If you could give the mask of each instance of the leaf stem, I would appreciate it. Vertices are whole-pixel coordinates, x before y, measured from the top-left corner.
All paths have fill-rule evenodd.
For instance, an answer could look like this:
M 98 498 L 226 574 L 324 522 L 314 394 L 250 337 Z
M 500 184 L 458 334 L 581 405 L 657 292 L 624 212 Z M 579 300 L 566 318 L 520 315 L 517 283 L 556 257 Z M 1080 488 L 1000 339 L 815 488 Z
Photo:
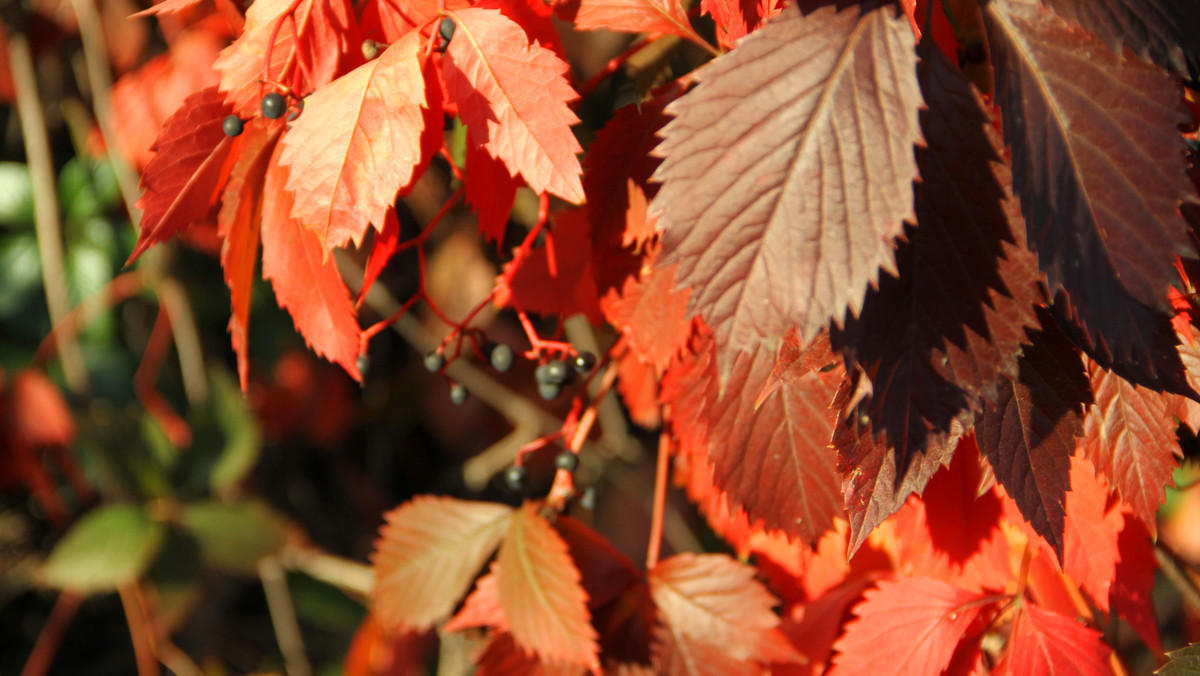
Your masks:
M 288 676 L 311 676 L 312 670 L 305 653 L 305 648 L 287 584 L 286 575 L 278 559 L 272 555 L 259 560 L 258 573 L 264 589 L 269 613 Z
M 147 618 L 144 600 L 138 586 L 139 582 L 135 581 L 118 586 L 118 592 L 128 623 L 138 671 L 138 676 L 157 676 L 161 673 L 152 645 L 153 639 Z
M 665 432 L 660 434 L 658 448 L 655 479 L 654 498 L 651 516 L 651 525 L 646 560 L 646 570 L 650 571 L 657 565 L 660 554 L 666 503 L 667 477 L 669 470 L 670 444 L 670 436 Z
M 50 614 L 42 628 L 31 652 L 25 663 L 20 676 L 44 676 L 49 670 L 65 634 L 83 601 L 83 596 L 70 590 L 62 592 L 56 600 Z

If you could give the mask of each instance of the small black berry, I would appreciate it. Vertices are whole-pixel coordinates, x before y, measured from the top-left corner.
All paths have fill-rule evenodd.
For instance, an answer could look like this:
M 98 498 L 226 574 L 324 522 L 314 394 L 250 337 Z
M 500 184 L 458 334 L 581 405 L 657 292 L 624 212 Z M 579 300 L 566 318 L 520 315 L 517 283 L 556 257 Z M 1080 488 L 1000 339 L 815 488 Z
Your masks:
M 429 372 L 434 373 L 441 371 L 445 364 L 445 358 L 443 354 L 435 351 L 427 354 L 424 358 L 423 362 L 425 367 Z
M 466 402 L 468 395 L 467 389 L 460 383 L 452 383 L 450 390 L 450 400 L 456 405 L 461 405 Z
M 513 465 L 506 470 L 504 478 L 507 486 L 514 491 L 522 491 L 524 487 L 524 483 L 527 475 L 527 471 L 523 466 Z
M 538 389 L 539 395 L 545 400 L 549 401 L 557 398 L 561 392 L 561 385 L 554 383 L 547 382 L 543 383 L 538 383 Z
M 237 115 L 228 115 L 223 121 L 223 130 L 225 134 L 230 137 L 235 137 L 240 135 L 244 129 L 244 123 Z
M 491 364 L 496 371 L 503 373 L 510 370 L 514 362 L 514 354 L 511 348 L 505 344 L 497 344 L 491 350 L 489 357 Z
M 587 351 L 578 353 L 572 361 L 572 365 L 575 371 L 582 375 L 590 372 L 595 365 L 597 360 L 593 353 Z
M 564 450 L 557 454 L 555 458 L 555 464 L 556 468 L 570 472 L 574 472 L 579 463 L 579 459 L 576 454 L 568 450 Z
M 287 108 L 287 102 L 283 95 L 277 92 L 272 92 L 265 95 L 262 99 L 260 105 L 263 116 L 269 119 L 277 119 L 283 116 Z
M 564 384 L 570 376 L 570 372 L 567 367 L 566 363 L 561 360 L 553 360 L 545 364 L 545 378 L 546 382 L 558 385 Z
M 438 32 L 439 36 L 445 43 L 449 43 L 455 33 L 456 25 L 454 21 L 449 17 L 445 17 L 440 21 Z

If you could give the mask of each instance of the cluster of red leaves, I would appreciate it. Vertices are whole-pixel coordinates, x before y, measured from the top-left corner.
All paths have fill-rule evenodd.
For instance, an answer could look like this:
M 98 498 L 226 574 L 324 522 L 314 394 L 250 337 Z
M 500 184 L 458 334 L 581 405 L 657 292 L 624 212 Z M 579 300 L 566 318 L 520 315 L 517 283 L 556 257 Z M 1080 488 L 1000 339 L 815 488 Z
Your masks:
M 582 313 L 615 327 L 618 386 L 635 422 L 664 428 L 680 480 L 719 532 L 741 551 L 758 554 L 784 604 L 784 625 L 751 570 L 725 557 L 677 555 L 642 573 L 588 532 L 538 510 L 425 498 L 393 511 L 376 553 L 375 615 L 387 627 L 489 630 L 480 673 L 605 670 L 678 674 L 872 672 L 900 664 L 913 673 L 1105 671 L 1108 651 L 1095 629 L 1107 613 L 1122 617 L 1158 650 L 1149 600 L 1157 510 L 1179 457 L 1172 421 L 1199 422 L 1185 402 L 1200 371 L 1186 298 L 1169 303 L 1177 257 L 1195 256 L 1179 204 L 1196 196 L 1186 177 L 1180 124 L 1190 122 L 1175 81 L 1200 32 L 1194 10 L 1162 0 L 1143 13 L 1124 0 L 1095 0 L 1097 12 L 1074 0 L 966 2 L 700 2 L 727 53 L 611 117 L 580 164 L 568 67 L 552 17 L 580 28 L 670 34 L 703 45 L 681 2 L 670 0 L 573 0 L 554 5 L 513 0 L 396 3 L 388 0 L 258 0 L 214 65 L 218 83 L 193 95 L 166 121 L 144 172 L 143 229 L 135 254 L 197 224 L 216 221 L 232 304 L 230 330 L 245 384 L 251 284 L 260 245 L 263 275 L 312 348 L 356 377 L 364 336 L 331 250 L 370 241 L 372 276 L 401 245 L 393 206 L 443 154 L 443 115 L 455 115 L 468 127 L 463 189 L 486 239 L 500 240 L 518 185 L 584 207 L 555 214 L 544 247 L 513 259 L 493 297 L 500 304 L 550 314 Z M 953 62 L 954 36 L 921 34 L 942 11 L 978 17 L 994 70 L 996 110 Z M 287 93 L 289 114 L 271 121 L 257 112 L 266 91 Z M 237 138 L 221 131 L 227 114 L 246 120 Z M 436 27 L 445 17 L 457 28 L 444 47 Z M 159 10 L 177 12 L 195 3 L 169 0 Z

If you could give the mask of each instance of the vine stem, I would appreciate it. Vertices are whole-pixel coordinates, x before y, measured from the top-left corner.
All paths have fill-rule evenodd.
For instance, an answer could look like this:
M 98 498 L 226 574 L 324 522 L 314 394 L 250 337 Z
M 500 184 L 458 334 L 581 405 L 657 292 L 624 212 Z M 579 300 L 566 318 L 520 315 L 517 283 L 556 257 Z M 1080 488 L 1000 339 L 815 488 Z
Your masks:
M 657 565 L 660 554 L 666 503 L 667 477 L 669 471 L 670 441 L 669 435 L 664 432 L 659 436 L 658 455 L 656 465 L 654 496 L 651 518 L 651 524 L 646 559 L 646 570 L 650 571 Z
M 149 625 L 144 601 L 136 581 L 118 586 L 118 592 L 128 623 L 139 676 L 157 676 L 161 673 L 153 648 L 153 638 Z
M 40 632 L 32 650 L 21 672 L 21 676 L 44 676 L 49 670 L 63 638 L 83 600 L 83 595 L 68 590 L 62 592 L 56 600 L 49 617 Z
M 70 312 L 71 305 L 66 282 L 63 243 L 54 168 L 30 45 L 25 33 L 15 32 L 10 36 L 8 49 L 18 113 L 32 185 L 35 228 L 46 300 L 52 326 L 58 325 Z M 71 391 L 80 392 L 87 387 L 87 374 L 80 347 L 65 334 L 60 334 L 57 340 L 65 380 Z
M 547 435 L 548 439 L 560 435 L 567 439 L 567 449 L 576 455 L 580 453 L 597 420 L 599 405 L 607 396 L 616 380 L 618 371 L 615 365 L 610 363 L 601 376 L 595 396 L 581 414 L 578 413 L 579 399 L 577 398 L 571 412 L 557 433 Z M 574 478 L 571 472 L 561 469 L 557 471 L 545 503 L 556 510 L 561 510 L 565 504 L 574 494 Z M 535 440 L 535 444 L 543 440 Z
M 288 676 L 311 676 L 312 670 L 305 652 L 305 648 L 286 579 L 285 572 L 278 559 L 272 555 L 264 558 L 258 563 L 258 573 L 264 589 L 269 613 Z

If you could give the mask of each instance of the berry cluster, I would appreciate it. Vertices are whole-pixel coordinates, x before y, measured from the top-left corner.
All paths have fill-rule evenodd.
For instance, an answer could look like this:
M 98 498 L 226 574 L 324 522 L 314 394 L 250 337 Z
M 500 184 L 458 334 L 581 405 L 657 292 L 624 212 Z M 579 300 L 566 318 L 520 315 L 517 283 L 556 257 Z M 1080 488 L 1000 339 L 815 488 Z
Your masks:
M 563 359 L 556 359 L 545 362 L 537 367 L 535 374 L 539 394 L 543 399 L 552 400 L 558 397 L 561 392 L 563 386 L 570 384 L 576 375 L 585 375 L 594 368 L 596 361 L 595 355 L 589 352 L 579 352 L 570 360 L 570 367 Z
M 286 97 L 278 92 L 270 92 L 263 96 L 260 102 L 260 109 L 264 117 L 272 120 L 281 118 L 287 111 L 289 105 Z M 226 136 L 236 137 L 242 134 L 245 128 L 245 120 L 235 115 L 230 115 L 223 119 L 222 128 Z M 302 100 L 297 103 L 302 104 Z

